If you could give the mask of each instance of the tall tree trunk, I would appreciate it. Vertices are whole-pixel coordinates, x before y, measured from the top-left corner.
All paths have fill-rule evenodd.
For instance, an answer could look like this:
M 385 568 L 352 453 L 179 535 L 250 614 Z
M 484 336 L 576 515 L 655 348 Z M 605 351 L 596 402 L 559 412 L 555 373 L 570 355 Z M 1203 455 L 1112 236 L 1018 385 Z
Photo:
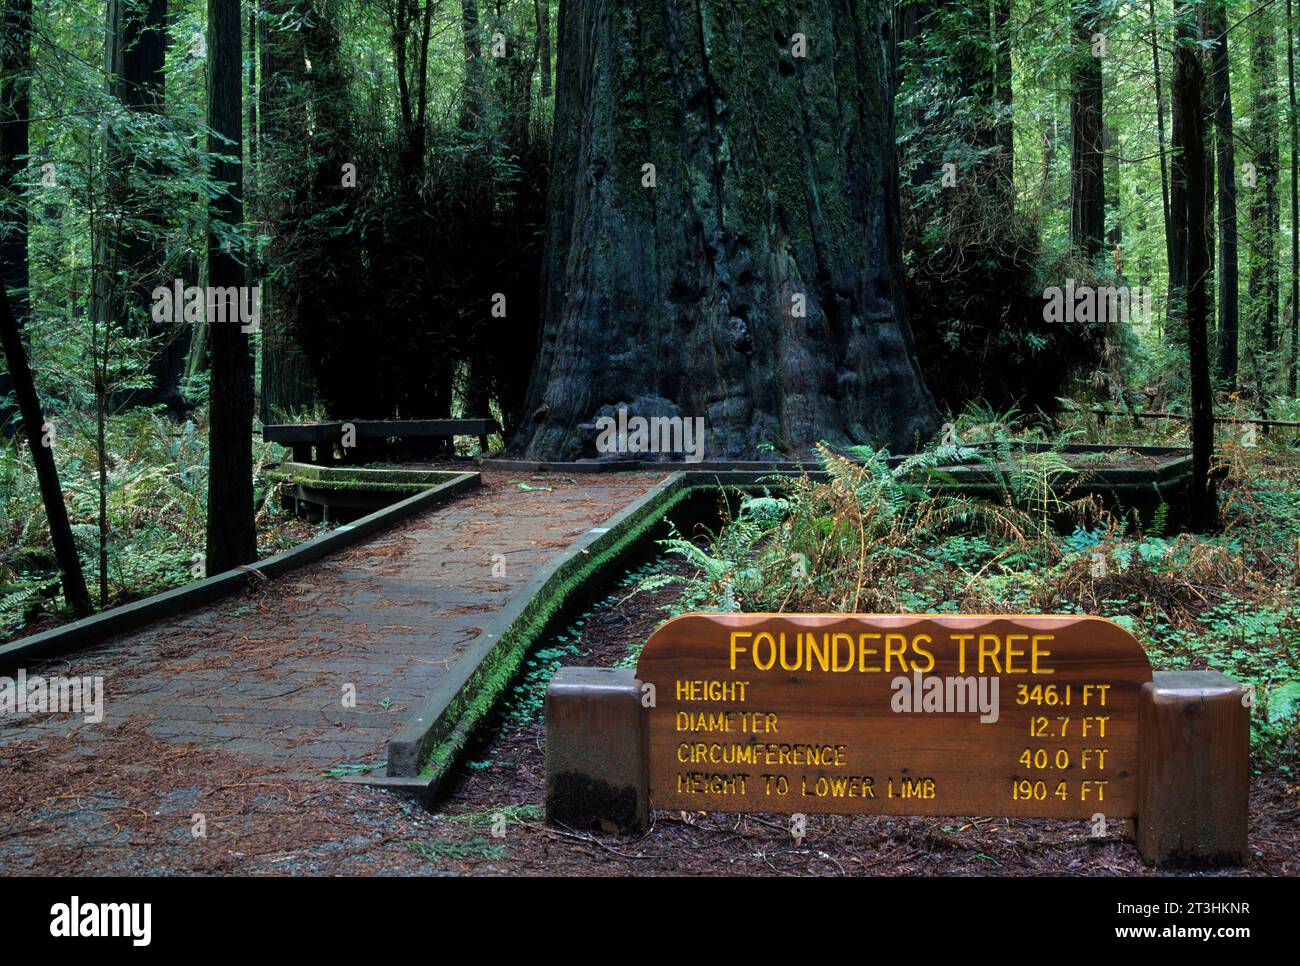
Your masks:
M 275 422 L 301 414 L 315 403 L 316 392 L 309 361 L 296 336 L 298 303 L 292 283 L 276 283 L 273 270 L 279 256 L 276 244 L 269 244 L 262 270 L 261 369 L 261 417 L 264 422 Z M 294 66 L 303 63 L 301 31 L 282 27 L 286 20 L 292 20 L 299 0 L 257 0 L 257 58 L 259 66 L 257 171 L 260 186 L 270 186 L 271 160 L 287 136 L 284 115 L 298 113 L 290 101 L 296 78 Z M 273 231 L 281 216 L 273 193 L 265 190 L 256 195 L 256 214 L 266 231 Z
M 1237 193 L 1227 27 L 1227 0 L 1215 0 L 1209 12 L 1209 31 L 1215 42 L 1211 52 L 1218 193 L 1219 265 L 1218 273 L 1218 323 L 1219 327 L 1217 373 L 1220 382 L 1229 385 L 1235 384 L 1237 372 L 1238 312 L 1238 272 Z
M 1104 239 L 1105 211 L 1102 59 L 1093 54 L 1093 37 L 1099 30 L 1101 19 L 1095 8 L 1079 12 L 1074 25 L 1075 47 L 1073 62 L 1071 97 L 1071 242 L 1077 252 L 1090 261 L 1100 253 Z
M 1012 68 L 1011 0 L 993 0 L 993 10 L 991 44 L 993 95 L 992 100 L 996 114 L 994 122 L 995 142 L 997 147 L 995 166 L 995 186 L 1009 213 L 1014 207 L 1014 139 Z
M 252 458 L 253 371 L 247 333 L 241 331 L 239 317 L 213 315 L 209 297 L 210 363 L 209 467 L 207 531 L 207 570 L 211 575 L 257 559 L 253 498 Z M 209 292 L 244 285 L 244 270 L 234 251 L 224 250 L 214 226 L 215 222 L 238 228 L 242 220 L 242 135 L 241 96 L 242 90 L 241 21 L 239 0 L 208 0 L 207 38 L 209 77 L 208 106 L 209 152 L 234 159 L 213 161 L 213 176 L 230 189 L 209 201 L 208 264 Z
M 540 93 L 543 98 L 550 97 L 552 83 L 551 28 L 550 0 L 535 0 L 537 24 L 537 43 L 541 85 Z
M 1057 136 L 1057 120 L 1054 116 L 1044 116 L 1042 120 L 1042 127 L 1041 136 L 1042 146 L 1040 180 L 1039 204 L 1044 207 L 1050 202 L 1050 196 L 1052 167 L 1055 159 Z M 1051 111 L 1053 115 L 1057 112 Z
M 652 0 L 572 0 L 561 7 L 555 131 L 544 275 L 541 347 L 530 388 L 527 420 L 515 442 L 533 458 L 563 459 L 595 454 L 593 417 L 625 404 L 633 414 L 704 418 L 705 457 L 753 457 L 765 443 L 806 455 L 818 441 L 877 443 L 908 450 L 937 427 L 937 412 L 921 377 L 904 308 L 893 118 L 891 5 L 885 0 L 846 4 L 815 0 L 797 18 L 780 6 L 705 0 L 677 7 Z M 796 46 L 795 33 L 807 39 L 806 57 Z M 773 52 L 773 36 L 790 39 Z
M 1114 256 L 1115 271 L 1119 273 L 1122 257 L 1123 227 L 1120 188 L 1120 159 L 1122 155 L 1121 126 L 1113 120 L 1108 120 L 1103 126 L 1103 169 L 1105 173 L 1104 188 L 1106 207 L 1115 212 L 1113 224 L 1105 234 L 1107 246 Z
M 1267 355 L 1276 349 L 1279 283 L 1277 236 L 1279 224 L 1278 199 L 1279 174 L 1275 45 L 1276 39 L 1274 12 L 1266 8 L 1257 14 L 1252 37 L 1252 120 L 1251 137 L 1256 186 L 1252 190 L 1248 212 L 1250 224 L 1251 268 L 1248 287 L 1251 316 L 1260 346 Z
M 0 279 L 0 347 L 3 351 L 34 463 L 57 563 L 60 569 L 65 600 L 77 615 L 84 616 L 91 612 L 91 604 L 80 561 L 70 527 L 52 448 L 47 442 L 46 429 L 37 392 L 17 319 L 12 313 L 4 282 Z
M 462 33 L 465 52 L 465 69 L 461 121 L 461 126 L 467 130 L 475 128 L 483 119 L 485 107 L 485 86 L 482 59 L 482 46 L 480 32 L 479 9 L 477 0 L 462 0 Z
M 1165 110 L 1160 62 L 1156 13 L 1154 0 L 1148 0 L 1151 25 L 1151 43 L 1153 76 L 1156 99 L 1157 132 L 1162 194 L 1162 208 L 1166 254 L 1166 267 L 1171 270 L 1174 260 L 1174 256 L 1171 246 L 1171 205 L 1166 148 Z
M 1205 148 L 1207 152 L 1203 196 L 1207 229 L 1205 234 L 1207 255 L 1206 268 L 1207 284 L 1216 277 L 1216 186 L 1217 182 L 1214 149 L 1217 139 L 1215 135 L 1215 105 L 1212 80 L 1213 54 L 1212 9 L 1217 0 L 1199 0 L 1196 9 L 1199 36 L 1203 38 L 1199 53 L 1202 70 L 1202 129 Z M 1213 343 L 1215 332 L 1216 302 L 1213 291 L 1207 288 L 1207 331 L 1209 340 Z
M 1207 321 L 1208 234 L 1210 229 L 1204 201 L 1209 162 L 1205 141 L 1203 106 L 1204 92 L 1204 71 L 1196 44 L 1201 34 L 1193 19 L 1185 16 L 1177 28 L 1173 91 L 1176 114 L 1182 117 L 1175 140 L 1175 186 L 1181 183 L 1186 231 L 1186 313 L 1184 318 L 1188 353 L 1192 409 L 1191 430 L 1193 463 L 1189 494 L 1189 523 L 1196 529 L 1211 529 L 1217 517 L 1214 492 L 1210 472 L 1214 441 L 1214 432 Z M 1179 12 L 1187 14 L 1187 0 L 1178 3 Z
M 926 134 L 910 150 L 911 184 L 918 187 L 933 182 L 942 162 L 953 160 L 953 134 L 983 158 L 974 172 L 964 163 L 959 182 L 985 197 L 991 191 L 1000 207 L 1014 204 L 1014 157 L 1012 103 L 1012 35 L 1009 0 L 916 0 L 896 6 L 894 22 L 898 43 L 912 47 L 908 57 L 899 61 L 898 77 L 913 76 L 927 84 L 940 84 L 950 91 L 950 97 L 935 104 L 922 102 L 914 109 L 912 125 Z M 957 120 L 952 107 L 955 102 L 968 102 L 975 109 Z
M 1188 137 L 1188 102 L 1183 94 L 1175 95 L 1174 87 L 1178 79 L 1177 72 L 1181 63 L 1179 46 L 1185 29 L 1181 23 L 1175 29 L 1174 75 L 1171 79 L 1170 225 L 1167 233 L 1168 265 L 1168 293 L 1165 334 L 1166 340 L 1176 347 L 1185 347 L 1188 289 L 1188 176 L 1184 147 Z M 1183 2 L 1175 5 L 1175 15 L 1193 16 Z M 1195 113 L 1200 117 L 1200 103 L 1195 105 Z M 1196 204 L 1204 206 L 1198 194 Z M 1202 178 L 1197 184 L 1201 188 L 1205 182 Z
M 1287 0 L 1287 52 L 1289 115 L 1288 119 L 1291 151 L 1290 192 L 1291 269 L 1290 320 L 1290 361 L 1288 371 L 1288 392 L 1294 398 L 1297 390 L 1297 340 L 1300 335 L 1300 257 L 1300 201 L 1298 178 L 1300 163 L 1300 143 L 1297 139 L 1297 113 L 1294 50 L 1294 24 L 1291 0 Z
M 0 222 L 0 279 L 10 292 L 10 305 L 20 332 L 25 325 L 30 302 L 28 289 L 30 273 L 27 206 L 21 185 L 28 163 L 29 138 L 32 0 L 4 0 L 3 15 L 0 19 L 0 200 L 8 205 L 12 215 Z M 9 406 L 7 399 L 13 384 L 7 372 L 0 372 L 0 436 L 7 437 L 15 433 L 17 411 Z
M 247 49 L 247 70 L 245 96 L 246 124 L 248 136 L 244 172 L 244 201 L 246 217 L 249 226 L 250 242 L 245 258 L 246 268 L 246 283 L 250 288 L 257 284 L 261 274 L 256 238 L 259 234 L 258 225 L 259 197 L 257 187 L 257 178 L 261 171 L 259 123 L 259 103 L 257 83 L 258 56 L 258 25 L 260 9 L 259 0 L 249 0 L 246 35 Z

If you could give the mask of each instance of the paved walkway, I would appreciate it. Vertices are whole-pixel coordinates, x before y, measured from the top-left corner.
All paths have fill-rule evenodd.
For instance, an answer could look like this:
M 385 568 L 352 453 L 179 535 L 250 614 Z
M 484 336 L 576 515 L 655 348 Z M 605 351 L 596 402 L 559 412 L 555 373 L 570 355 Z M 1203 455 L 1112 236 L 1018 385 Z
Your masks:
M 156 741 L 233 753 L 261 775 L 304 778 L 385 761 L 386 742 L 509 598 L 545 561 L 661 480 L 663 473 L 592 475 L 575 480 L 487 471 L 483 488 L 348 550 L 190 614 L 124 636 L 107 645 L 27 669 L 28 674 L 103 675 L 107 729 L 67 716 L 0 717 L 0 766 L 7 752 L 47 737 L 80 757 L 115 754 L 113 741 L 96 748 L 99 735 L 138 734 L 138 743 L 157 748 Z M 144 770 L 158 757 L 156 751 L 138 764 Z

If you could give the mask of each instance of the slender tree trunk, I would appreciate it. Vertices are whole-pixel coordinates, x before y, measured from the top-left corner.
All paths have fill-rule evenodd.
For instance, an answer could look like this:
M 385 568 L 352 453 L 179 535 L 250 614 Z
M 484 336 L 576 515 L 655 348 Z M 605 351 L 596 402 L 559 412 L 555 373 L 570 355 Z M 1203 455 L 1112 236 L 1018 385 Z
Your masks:
M 108 469 L 107 420 L 109 404 L 107 380 L 109 353 L 108 325 L 99 326 L 104 349 L 97 353 L 95 365 L 95 402 L 98 514 L 98 589 L 99 605 L 101 609 L 107 607 L 109 593 L 108 588 L 109 545 L 110 531 L 108 512 Z
M 994 108 L 997 112 L 995 122 L 995 139 L 997 147 L 995 184 L 999 189 L 1009 212 L 1014 209 L 1015 196 L 1014 185 L 1014 147 L 1011 4 L 1010 0 L 994 0 L 991 52 L 993 63 Z
M 1105 210 L 1102 59 L 1093 54 L 1093 37 L 1100 27 L 1100 16 L 1092 9 L 1079 13 L 1074 26 L 1075 46 L 1071 93 L 1071 241 L 1075 251 L 1090 261 L 1100 253 L 1104 241 L 1105 225 Z
M 1117 274 L 1121 271 L 1123 232 L 1122 210 L 1120 202 L 1120 158 L 1122 154 L 1122 143 L 1119 124 L 1112 120 L 1106 122 L 1103 127 L 1105 189 L 1106 207 L 1113 211 L 1115 215 L 1112 225 L 1105 235 L 1106 244 L 1113 257 L 1114 268 Z
M 1052 117 L 1043 117 L 1041 136 L 1042 147 L 1040 179 L 1039 206 L 1045 206 L 1049 203 L 1051 184 L 1051 175 L 1056 149 L 1056 119 Z
M 39 398 L 29 364 L 19 325 L 11 310 L 4 283 L 0 279 L 0 340 L 34 463 L 57 563 L 60 569 L 65 601 L 81 617 L 91 612 L 91 603 L 69 522 L 52 449 L 49 444 Z
M 1185 324 L 1189 364 L 1192 408 L 1191 432 L 1193 464 L 1189 495 L 1189 523 L 1196 529 L 1209 529 L 1214 525 L 1217 515 L 1210 469 L 1214 443 L 1214 430 L 1207 322 L 1208 235 L 1210 230 L 1204 202 L 1209 163 L 1206 149 L 1203 111 L 1204 71 L 1196 45 L 1201 32 L 1189 17 L 1178 26 L 1174 65 L 1174 100 L 1176 113 L 1182 117 L 1175 140 L 1176 159 L 1174 184 L 1181 183 L 1186 231 L 1186 303 Z M 1179 3 L 1180 12 L 1186 12 L 1186 0 Z
M 1226 10 L 1228 0 L 1216 0 L 1210 11 L 1210 32 L 1216 41 L 1211 51 L 1218 193 L 1219 267 L 1218 273 L 1218 322 L 1219 328 L 1217 374 L 1219 382 L 1230 386 L 1235 383 L 1237 374 L 1238 310 L 1238 274 L 1237 191 Z
M 281 29 L 285 20 L 292 20 L 298 0 L 256 0 L 260 15 L 257 22 L 257 58 L 259 65 L 258 111 L 257 182 L 262 189 L 256 196 L 256 216 L 266 231 L 274 231 L 282 215 L 273 192 L 266 189 L 273 183 L 274 158 L 287 137 L 285 116 L 298 114 L 290 99 L 303 64 L 301 30 Z M 262 355 L 261 414 L 262 422 L 277 422 L 304 412 L 314 403 L 316 394 L 310 363 L 297 338 L 298 304 L 293 282 L 277 283 L 273 276 L 280 250 L 273 241 L 266 249 L 262 273 L 261 351 Z
M 1154 0 L 1148 0 L 1151 23 L 1151 41 L 1153 76 L 1155 86 L 1158 147 L 1160 166 L 1163 220 L 1166 252 L 1166 266 L 1171 268 L 1174 258 L 1171 246 L 1171 206 L 1166 145 L 1165 110 L 1159 52 L 1157 24 Z
M 1287 52 L 1289 115 L 1288 119 L 1291 151 L 1290 191 L 1291 267 L 1290 324 L 1290 361 L 1288 369 L 1288 391 L 1293 398 L 1297 391 L 1297 340 L 1300 335 L 1300 247 L 1300 197 L 1298 193 L 1298 168 L 1300 164 L 1300 143 L 1297 139 L 1297 110 L 1294 57 L 1294 24 L 1291 0 L 1287 0 Z
M 545 98 L 551 96 L 552 78 L 552 64 L 550 32 L 551 28 L 550 0 L 535 0 L 536 6 L 537 28 L 537 45 L 540 68 L 541 90 L 541 96 Z
M 755 456 L 764 444 L 807 455 L 818 441 L 876 443 L 907 450 L 938 427 L 937 412 L 920 375 L 904 305 L 893 115 L 891 6 L 884 0 L 844 4 L 823 0 L 803 5 L 797 30 L 807 38 L 807 52 L 790 45 L 768 56 L 773 35 L 795 32 L 784 7 L 713 0 L 666 6 L 656 0 L 573 0 L 561 6 L 551 193 L 543 279 L 542 340 L 526 409 L 530 415 L 515 442 L 533 458 L 570 459 L 599 452 L 594 418 L 626 406 L 633 415 L 702 418 L 707 457 Z
M 258 22 L 260 18 L 260 0 L 250 0 L 248 6 L 247 29 L 247 75 L 245 97 L 248 139 L 244 169 L 244 207 L 248 228 L 249 242 L 245 255 L 245 285 L 252 291 L 258 291 L 259 303 L 258 333 L 252 337 L 255 357 L 262 355 L 261 282 L 262 275 L 261 258 L 258 239 L 261 235 L 260 202 L 258 179 L 261 173 L 259 126 L 259 101 L 257 88 L 258 52 Z M 262 412 L 265 408 L 260 399 L 266 390 L 257 381 L 254 366 L 254 412 Z
M 1255 169 L 1255 182 L 1248 211 L 1250 224 L 1251 268 L 1249 279 L 1249 305 L 1259 345 L 1267 355 L 1276 349 L 1279 278 L 1277 247 L 1279 161 L 1278 156 L 1276 70 L 1275 51 L 1276 38 L 1274 12 L 1267 9 L 1257 13 L 1252 36 L 1252 159 Z
M 1185 28 L 1180 24 L 1175 30 L 1174 75 L 1171 79 L 1170 225 L 1167 235 L 1167 246 L 1169 253 L 1168 295 L 1165 334 L 1166 340 L 1175 347 L 1184 347 L 1186 343 L 1186 321 L 1188 290 L 1188 192 L 1189 181 L 1184 147 L 1187 141 L 1188 103 L 1184 95 L 1175 95 L 1174 89 L 1180 64 L 1179 47 Z M 1181 3 L 1175 6 L 1175 13 L 1182 11 L 1182 16 L 1191 16 L 1185 5 Z M 1200 105 L 1196 104 L 1195 111 L 1200 117 Z M 1198 194 L 1197 205 L 1202 203 Z
M 475 128 L 485 116 L 484 83 L 478 1 L 474 0 L 462 0 L 462 32 L 465 51 L 465 66 L 461 126 L 467 130 Z
M 242 332 L 238 314 L 215 315 L 209 298 L 210 367 L 209 466 L 207 533 L 207 572 L 212 575 L 257 559 L 253 498 L 252 459 L 253 371 L 247 333 Z M 242 220 L 242 127 L 241 96 L 242 90 L 241 21 L 239 0 L 208 0 L 208 98 L 209 152 L 235 159 L 213 161 L 213 175 L 230 189 L 209 202 L 209 222 L 238 227 Z M 234 251 L 225 250 L 211 223 L 208 236 L 208 291 L 244 285 L 244 271 Z
M 4 0 L 3 15 L 0 19 L 0 201 L 10 202 L 9 213 L 0 224 L 0 279 L 10 292 L 10 305 L 20 331 L 25 327 L 29 309 L 28 213 L 21 185 L 28 164 L 31 54 L 30 50 L 32 5 L 31 0 Z M 0 436 L 9 437 L 16 431 L 18 412 L 6 402 L 12 386 L 8 372 L 0 372 Z
M 1215 135 L 1215 103 L 1212 78 L 1213 64 L 1213 49 L 1204 45 L 1198 49 L 1202 70 L 1202 128 L 1205 148 L 1207 152 L 1203 193 L 1207 230 L 1205 234 L 1207 255 L 1206 270 L 1207 285 L 1216 277 L 1216 221 L 1217 203 L 1216 188 L 1217 182 L 1214 149 L 1217 139 Z M 1212 45 L 1214 34 L 1211 28 L 1214 4 L 1219 0 L 1200 0 L 1197 10 L 1198 30 L 1201 38 Z M 1213 289 L 1207 289 L 1207 331 L 1212 353 L 1216 327 L 1216 301 Z
M 257 85 L 258 53 L 258 27 L 260 8 L 259 0 L 252 0 L 248 5 L 247 32 L 247 75 L 245 99 L 248 137 L 244 175 L 244 197 L 247 221 L 252 235 L 256 235 L 258 203 L 257 178 L 260 172 L 259 143 L 259 102 Z M 250 244 L 246 254 L 247 274 L 247 283 L 250 287 L 256 284 L 260 276 L 260 270 L 258 262 L 259 253 L 255 242 Z

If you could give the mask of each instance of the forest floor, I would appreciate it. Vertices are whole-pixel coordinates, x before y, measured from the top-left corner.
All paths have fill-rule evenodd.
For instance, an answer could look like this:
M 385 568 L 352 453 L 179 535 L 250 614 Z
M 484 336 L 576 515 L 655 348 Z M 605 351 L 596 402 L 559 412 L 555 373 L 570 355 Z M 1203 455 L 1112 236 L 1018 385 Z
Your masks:
M 788 817 L 656 811 L 652 827 L 644 836 L 621 837 L 548 827 L 539 821 L 544 792 L 544 728 L 527 688 L 512 707 L 504 710 L 491 737 L 478 748 L 441 804 L 441 836 L 459 844 L 439 844 L 442 853 L 459 857 L 447 865 L 468 874 L 669 875 L 1151 875 L 1132 844 L 1117 830 L 1104 839 L 1092 839 L 1086 822 L 1003 818 L 916 818 L 808 815 L 806 837 L 798 844 L 790 837 Z M 602 666 L 624 665 L 671 611 L 681 590 L 672 586 L 628 596 L 627 589 L 602 601 L 564 643 L 562 663 Z M 1274 762 L 1251 779 L 1250 865 L 1217 873 L 1231 875 L 1297 875 L 1300 867 L 1300 790 Z M 493 816 L 507 816 L 505 838 L 490 837 Z
M 401 795 L 327 780 L 290 780 L 262 762 L 200 743 L 162 740 L 136 722 L 102 727 L 91 755 L 72 732 L 6 751 L 0 790 L 0 871 L 10 874 L 485 875 L 1152 875 L 1131 844 L 1118 834 L 1091 840 L 1084 822 L 1014 819 L 809 816 L 805 840 L 792 841 L 785 817 L 655 813 L 653 827 L 642 836 L 605 835 L 548 826 L 542 822 L 545 734 L 539 711 L 546 681 L 561 662 L 608 666 L 625 663 L 676 604 L 680 588 L 667 587 L 628 596 L 637 574 L 535 654 L 529 672 L 462 765 L 433 813 Z M 1251 864 L 1214 875 L 1294 875 L 1300 872 L 1300 790 L 1273 764 L 1254 775 L 1251 796 Z
M 627 665 L 656 627 L 675 612 L 707 606 L 694 568 L 674 555 L 628 575 L 619 587 L 533 653 L 520 681 L 445 785 L 434 812 L 396 794 L 332 780 L 378 760 L 387 732 L 400 723 L 405 697 L 374 682 L 360 689 L 359 720 L 339 723 L 338 680 L 359 680 L 384 653 L 403 658 L 392 667 L 428 669 L 415 649 L 424 619 L 368 620 L 342 592 L 344 571 L 359 568 L 363 612 L 416 587 L 421 608 L 432 604 L 430 574 L 455 558 L 484 571 L 503 540 L 520 540 L 521 554 L 509 553 L 511 581 L 526 579 L 529 561 L 543 560 L 658 478 L 571 482 L 556 478 L 530 482 L 489 474 L 487 491 L 458 500 L 459 517 L 433 515 L 418 521 L 266 588 L 121 643 L 50 665 L 46 673 L 106 673 L 110 715 L 103 724 L 38 728 L 8 719 L 0 726 L 0 873 L 6 874 L 829 875 L 1152 875 L 1120 828 L 1097 840 L 1084 822 L 1014 819 L 809 816 L 804 840 L 793 841 L 784 816 L 657 812 L 647 834 L 627 837 L 552 827 L 542 822 L 545 735 L 540 710 L 549 676 L 562 664 Z M 907 578 L 920 603 L 998 610 L 1025 580 L 1051 592 L 1050 606 L 1132 616 L 1152 634 L 1148 648 L 1157 667 L 1220 667 L 1263 688 L 1295 679 L 1295 546 L 1299 497 L 1292 461 L 1255 464 L 1254 515 L 1214 538 L 1126 536 L 1130 565 L 1103 578 L 1086 577 L 1091 540 L 1079 542 L 1052 570 L 1028 563 L 993 577 L 996 594 L 965 579 L 995 551 L 959 539 L 922 547 Z M 1225 875 L 1300 875 L 1300 755 L 1280 723 L 1257 745 L 1250 799 L 1250 861 Z M 518 511 L 502 518 L 492 497 L 508 497 Z M 1178 553 L 1215 562 L 1191 572 Z M 451 610 L 453 620 L 482 623 L 483 614 Z M 605 499 L 582 499 L 591 486 L 614 488 Z M 686 590 L 663 577 L 691 577 Z

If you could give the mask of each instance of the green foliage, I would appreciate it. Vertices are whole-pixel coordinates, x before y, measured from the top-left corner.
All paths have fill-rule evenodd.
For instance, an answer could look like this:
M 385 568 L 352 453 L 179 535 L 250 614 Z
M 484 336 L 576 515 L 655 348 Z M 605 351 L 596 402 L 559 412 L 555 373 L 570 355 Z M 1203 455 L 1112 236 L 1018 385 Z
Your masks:
M 416 854 L 435 865 L 439 865 L 449 860 L 483 859 L 493 861 L 501 860 L 505 855 L 505 847 L 499 843 L 495 843 L 482 836 L 474 836 L 466 839 L 454 838 L 434 838 L 427 840 L 410 841 L 406 844 Z
M 541 822 L 544 818 L 544 811 L 541 806 L 512 804 L 493 809 L 447 816 L 449 821 L 472 828 L 489 828 L 495 825 L 501 816 L 508 823 L 520 824 Z
M 1300 674 L 1300 579 L 1296 572 L 1300 532 L 1300 461 L 1293 452 L 1250 451 L 1223 482 L 1226 530 L 1208 535 L 1170 533 L 1169 506 L 1162 505 L 1145 531 L 1068 495 L 1075 468 L 1056 450 L 1017 453 L 1009 434 L 993 433 L 998 441 L 979 451 L 938 445 L 905 460 L 890 461 L 869 450 L 855 450 L 860 465 L 823 451 L 828 480 L 773 481 L 767 494 L 740 497 L 735 516 L 697 542 L 676 536 L 664 542 L 665 551 L 690 565 L 687 575 L 646 574 L 641 586 L 648 590 L 679 582 L 684 591 L 682 609 L 719 609 L 751 612 L 1084 613 L 1109 617 L 1138 636 L 1156 668 L 1216 668 L 1256 687 L 1260 708 L 1252 718 L 1254 752 L 1269 761 L 1295 742 Z M 947 469 L 959 463 L 983 467 L 996 481 L 982 497 L 955 495 L 945 489 Z M 990 423 L 985 412 L 970 418 Z
M 1056 517 L 1082 511 L 1058 495 L 1059 458 L 1049 452 L 1012 457 L 1009 450 L 981 451 L 966 447 L 938 445 L 898 461 L 866 448 L 849 448 L 857 463 L 822 448 L 821 461 L 829 479 L 819 483 L 810 477 L 771 482 L 778 494 L 740 495 L 737 512 L 702 545 L 676 535 L 663 543 L 667 551 L 689 562 L 698 572 L 686 591 L 694 602 L 703 598 L 716 607 L 754 611 L 877 609 L 877 602 L 894 599 L 921 564 L 938 570 L 969 555 L 999 559 L 1016 553 L 1031 559 L 1059 557 L 1060 550 L 1051 540 Z M 953 492 L 949 466 L 985 466 L 993 475 L 996 497 L 980 500 Z M 915 548 L 937 539 L 959 541 L 940 557 L 927 561 Z M 671 578 L 657 577 L 645 586 L 660 587 Z
M 202 421 L 177 424 L 148 410 L 136 409 L 107 421 L 107 550 L 110 602 L 123 602 L 195 580 L 195 565 L 205 546 L 208 439 Z M 59 615 L 53 556 L 31 458 L 22 440 L 0 446 L 0 549 L 0 635 L 11 636 L 36 617 Z M 98 573 L 99 511 L 98 460 L 93 427 L 71 421 L 66 432 L 55 433 L 54 449 L 73 531 L 88 577 Z M 311 528 L 277 509 L 268 485 L 259 485 L 259 550 L 266 555 L 299 543 Z M 255 446 L 255 472 L 275 457 L 278 447 L 260 442 Z
M 580 654 L 581 623 L 579 619 L 564 633 L 556 635 L 554 646 L 541 647 L 525 660 L 521 681 L 512 687 L 504 708 L 504 717 L 516 727 L 523 727 L 535 720 L 543 708 L 547 688 L 551 679 L 565 660 Z

